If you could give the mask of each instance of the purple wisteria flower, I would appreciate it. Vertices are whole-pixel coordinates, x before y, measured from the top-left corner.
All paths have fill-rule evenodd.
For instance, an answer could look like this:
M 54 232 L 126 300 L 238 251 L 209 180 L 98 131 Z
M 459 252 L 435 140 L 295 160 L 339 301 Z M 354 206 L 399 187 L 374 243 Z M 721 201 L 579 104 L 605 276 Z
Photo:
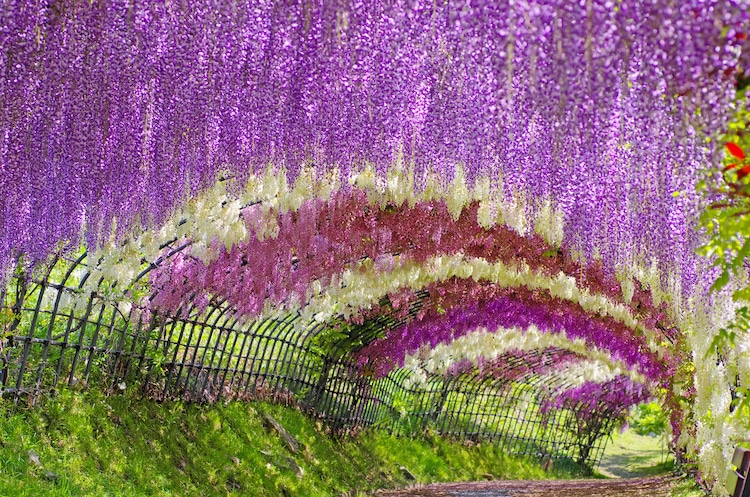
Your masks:
M 656 384 L 667 381 L 669 365 L 656 356 L 634 334 L 619 335 L 602 323 L 588 315 L 560 312 L 554 303 L 542 300 L 531 300 L 512 295 L 504 295 L 485 302 L 468 302 L 462 306 L 447 310 L 443 313 L 430 313 L 421 320 L 415 320 L 388 331 L 386 336 L 373 342 L 356 353 L 355 358 L 361 366 L 367 366 L 379 376 L 384 376 L 395 367 L 403 366 L 406 354 L 414 353 L 422 347 L 434 347 L 440 343 L 446 343 L 480 329 L 495 330 L 502 327 L 523 329 L 533 326 L 546 333 L 566 334 L 571 340 L 582 339 L 592 346 L 608 351 L 612 357 L 621 360 L 631 368 L 639 371 Z
M 518 190 L 533 198 L 551 196 L 565 212 L 567 245 L 601 256 L 609 270 L 643 252 L 654 257 L 664 270 L 680 273 L 687 292 L 696 278 L 695 235 L 691 229 L 697 168 L 711 159 L 704 135 L 722 129 L 733 94 L 733 75 L 743 43 L 736 33 L 746 33 L 746 13 L 734 2 L 711 0 L 613 2 L 553 0 L 471 3 L 455 0 L 434 4 L 365 2 L 211 2 L 130 2 L 120 1 L 52 3 L 41 0 L 19 0 L 4 5 L 0 23 L 0 267 L 6 272 L 17 252 L 39 262 L 62 240 L 78 241 L 83 232 L 90 248 L 116 228 L 122 234 L 133 224 L 160 225 L 178 203 L 214 181 L 219 171 L 229 171 L 239 179 L 269 164 L 285 169 L 293 181 L 303 164 L 314 164 L 319 173 L 336 166 L 345 173 L 368 162 L 383 176 L 398 156 L 413 168 L 419 189 L 428 168 L 451 180 L 455 164 L 463 164 L 470 182 L 481 176 L 500 178 L 507 196 Z
M 625 376 L 619 376 L 607 382 L 599 383 L 588 381 L 581 385 L 576 387 L 550 393 L 541 408 L 542 412 L 547 412 L 551 409 L 568 409 L 573 411 L 582 418 L 590 418 L 594 416 L 600 416 L 605 413 L 614 418 L 623 418 L 630 407 L 647 401 L 653 397 L 648 386 L 633 381 Z

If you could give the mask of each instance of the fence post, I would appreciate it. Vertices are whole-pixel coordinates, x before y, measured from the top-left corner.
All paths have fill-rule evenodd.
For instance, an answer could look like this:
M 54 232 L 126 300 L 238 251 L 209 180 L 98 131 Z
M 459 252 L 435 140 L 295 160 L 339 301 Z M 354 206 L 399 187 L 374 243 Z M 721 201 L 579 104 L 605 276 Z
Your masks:
M 750 496 L 750 485 L 747 484 L 748 473 L 750 473 L 750 450 L 740 446 L 736 446 L 731 462 L 732 468 L 727 479 L 726 485 L 731 497 L 746 497 Z

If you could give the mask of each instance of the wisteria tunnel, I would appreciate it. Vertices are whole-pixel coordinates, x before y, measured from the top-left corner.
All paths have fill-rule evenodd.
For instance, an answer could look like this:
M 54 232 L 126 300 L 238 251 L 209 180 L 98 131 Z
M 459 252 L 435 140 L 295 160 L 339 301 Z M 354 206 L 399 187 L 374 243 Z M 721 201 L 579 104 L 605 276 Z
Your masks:
M 601 455 L 606 436 L 621 422 L 629 407 L 652 397 L 651 390 L 664 380 L 663 360 L 647 350 L 646 333 L 637 325 L 631 328 L 611 316 L 598 315 L 586 306 L 603 311 L 609 298 L 589 291 L 609 284 L 604 272 L 583 268 L 538 238 L 524 238 L 506 227 L 483 228 L 477 224 L 475 208 L 469 207 L 454 222 L 443 204 L 377 210 L 360 201 L 327 206 L 314 213 L 341 229 L 371 232 L 388 225 L 394 232 L 424 216 L 443 217 L 444 243 L 462 248 L 452 273 L 435 274 L 428 261 L 416 262 L 405 281 L 426 281 L 416 291 L 396 280 L 390 290 L 380 295 L 375 285 L 368 285 L 371 306 L 355 310 L 345 294 L 340 295 L 341 312 L 324 319 L 305 308 L 317 306 L 313 298 L 296 312 L 284 310 L 284 300 L 294 300 L 294 293 L 273 296 L 277 315 L 248 319 L 249 293 L 242 285 L 262 285 L 276 274 L 286 278 L 308 271 L 344 292 L 349 286 L 329 271 L 357 265 L 365 278 L 370 261 L 383 262 L 383 255 L 372 255 L 374 241 L 363 235 L 359 244 L 332 231 L 328 243 L 329 269 L 304 252 L 309 246 L 296 215 L 278 215 L 279 231 L 275 239 L 251 239 L 220 255 L 211 265 L 189 256 L 191 244 L 172 239 L 153 264 L 144 264 L 124 293 L 95 270 L 88 254 L 61 253 L 28 274 L 17 271 L 1 297 L 6 324 L 0 379 L 4 396 L 32 404 L 38 395 L 65 386 L 101 385 L 113 391 L 136 387 L 151 397 L 213 402 L 222 399 L 265 399 L 302 406 L 338 433 L 374 426 L 410 436 L 430 429 L 451 437 L 495 441 L 511 453 L 524 454 L 561 464 L 572 463 L 592 467 Z M 393 259 L 370 276 L 377 279 L 398 274 L 396 255 L 405 259 L 420 244 L 422 257 L 453 252 L 445 249 L 431 232 L 391 239 L 377 247 Z M 227 272 L 221 257 L 239 258 L 240 266 L 225 281 L 230 292 L 210 287 L 210 271 Z M 588 304 L 570 300 L 577 289 L 571 276 L 553 275 L 560 266 L 590 286 L 581 292 L 596 301 Z M 279 260 L 263 263 L 268 244 L 291 244 L 274 249 L 276 254 L 294 254 L 282 268 Z M 508 278 L 520 268 L 537 276 L 537 283 L 519 285 Z M 466 263 L 486 264 L 486 275 L 460 276 Z M 455 345 L 439 359 L 430 356 L 440 342 Z M 474 357 L 460 340 L 480 340 Z M 532 329 L 548 334 L 531 345 Z M 624 335 L 632 344 L 609 343 Z M 649 297 L 642 291 L 629 306 Z M 657 330 L 661 339 L 670 339 L 670 332 Z M 647 319 L 662 319 L 656 310 Z M 319 239 L 325 228 L 311 232 Z M 243 212 L 260 209 L 257 203 Z M 332 295 L 333 287 L 319 294 Z
M 741 193 L 750 175 L 744 151 L 734 143 L 727 158 L 720 137 L 743 107 L 750 7 L 744 0 L 652 0 L 393 1 L 213 2 L 105 0 L 99 2 L 15 0 L 0 2 L 0 395 L 7 405 L 32 404 L 62 388 L 94 388 L 199 402 L 263 399 L 299 406 L 339 435 L 373 427 L 407 435 L 432 432 L 463 439 L 486 440 L 549 464 L 597 465 L 608 435 L 623 422 L 631 406 L 656 399 L 670 416 L 672 450 L 696 463 L 708 485 L 723 480 L 731 450 L 750 430 L 737 410 L 750 383 L 750 343 L 725 328 L 738 306 L 731 294 L 747 280 L 740 263 L 736 282 L 712 263 L 727 254 L 702 249 L 712 228 L 699 228 L 699 213 L 728 190 Z

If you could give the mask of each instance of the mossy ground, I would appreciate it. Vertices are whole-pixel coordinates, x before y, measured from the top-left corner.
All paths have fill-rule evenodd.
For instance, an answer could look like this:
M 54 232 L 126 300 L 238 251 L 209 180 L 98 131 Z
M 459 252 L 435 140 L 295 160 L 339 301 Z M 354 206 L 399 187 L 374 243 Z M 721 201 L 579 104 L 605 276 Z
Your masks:
M 11 414 L 0 414 L 0 496 L 274 496 L 329 496 L 405 486 L 410 483 L 401 467 L 406 467 L 419 483 L 482 479 L 487 473 L 497 478 L 531 479 L 564 478 L 573 476 L 561 470 L 545 472 L 537 462 L 508 456 L 491 444 L 468 445 L 429 435 L 416 440 L 396 437 L 375 431 L 341 439 L 328 435 L 323 424 L 294 409 L 259 402 L 198 405 L 175 401 L 159 403 L 130 396 L 107 396 L 94 390 L 82 392 L 65 391 L 32 409 L 15 408 Z M 264 424 L 263 413 L 271 414 L 298 440 L 301 450 L 293 454 L 278 434 Z

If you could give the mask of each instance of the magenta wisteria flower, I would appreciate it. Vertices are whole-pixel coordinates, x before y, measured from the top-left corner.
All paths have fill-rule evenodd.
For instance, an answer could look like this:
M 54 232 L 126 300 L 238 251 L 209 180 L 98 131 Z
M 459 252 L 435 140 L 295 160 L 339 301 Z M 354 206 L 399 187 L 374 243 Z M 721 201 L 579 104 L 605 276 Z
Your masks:
M 248 239 L 227 249 L 221 246 L 215 259 L 207 263 L 185 251 L 150 273 L 154 294 L 153 305 L 164 312 L 174 312 L 182 305 L 195 305 L 196 301 L 208 302 L 212 295 L 226 298 L 241 314 L 251 317 L 258 316 L 267 303 L 276 306 L 292 300 L 303 305 L 310 296 L 312 283 L 327 286 L 335 276 L 365 259 L 372 260 L 384 275 L 393 264 L 395 254 L 401 263 L 423 263 L 436 256 L 457 254 L 515 266 L 526 266 L 539 273 L 554 276 L 561 272 L 576 279 L 578 286 L 625 304 L 645 327 L 661 329 L 671 339 L 676 332 L 667 316 L 666 302 L 654 307 L 650 294 L 638 284 L 629 302 L 625 303 L 620 282 L 604 270 L 600 261 L 583 264 L 542 239 L 540 235 L 522 236 L 504 224 L 483 228 L 477 221 L 477 203 L 472 203 L 454 220 L 444 202 L 419 202 L 414 205 L 381 209 L 371 205 L 362 191 L 335 194 L 328 202 L 318 200 L 305 202 L 298 210 L 274 216 L 278 229 L 275 237 L 260 238 L 254 235 L 263 229 L 257 223 L 269 221 L 254 214 L 258 206 L 250 207 L 243 212 L 250 234 Z M 414 292 L 407 288 L 400 298 L 391 295 L 391 304 L 415 299 Z M 381 310 L 377 307 L 361 310 L 365 315 L 377 315 Z
M 355 358 L 359 364 L 383 376 L 396 367 L 402 366 L 406 355 L 417 351 L 422 347 L 433 347 L 440 343 L 446 343 L 479 329 L 493 330 L 514 327 L 524 329 L 532 326 L 543 332 L 564 334 L 572 340 L 581 339 L 600 349 L 609 351 L 612 356 L 639 371 L 656 384 L 664 382 L 671 366 L 647 347 L 641 338 L 631 332 L 613 327 L 605 320 L 590 315 L 564 302 L 535 295 L 529 290 L 513 289 L 509 291 L 501 291 L 485 299 L 468 299 L 452 308 L 441 308 L 428 311 L 423 317 L 387 331 L 386 336 L 375 341 L 355 353 Z

